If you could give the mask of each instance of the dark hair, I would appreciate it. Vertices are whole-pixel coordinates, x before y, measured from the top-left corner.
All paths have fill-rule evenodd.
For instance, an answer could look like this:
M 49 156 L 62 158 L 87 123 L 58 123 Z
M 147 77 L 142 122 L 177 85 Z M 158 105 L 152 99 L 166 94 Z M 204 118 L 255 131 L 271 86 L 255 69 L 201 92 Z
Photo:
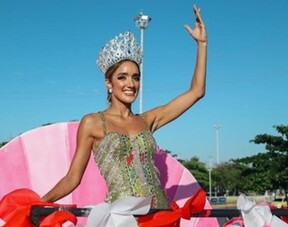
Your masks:
M 138 69 L 140 75 L 140 69 L 138 64 L 134 61 L 127 59 L 123 59 L 125 60 L 122 60 L 118 62 L 113 65 L 106 71 L 105 75 L 105 79 L 109 80 L 110 82 L 112 81 L 112 77 L 115 71 L 119 68 L 122 63 L 126 61 L 130 61 L 136 64 L 136 65 Z M 110 104 L 111 102 L 111 95 L 108 89 L 107 94 L 107 100 Z

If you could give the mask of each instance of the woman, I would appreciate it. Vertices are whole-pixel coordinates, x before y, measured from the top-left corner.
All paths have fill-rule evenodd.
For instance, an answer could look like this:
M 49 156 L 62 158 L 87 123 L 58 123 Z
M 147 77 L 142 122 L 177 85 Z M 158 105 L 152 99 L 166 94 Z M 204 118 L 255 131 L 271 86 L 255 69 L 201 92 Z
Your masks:
M 101 112 L 89 114 L 83 117 L 78 128 L 76 152 L 74 156 L 68 172 L 65 177 L 60 180 L 52 190 L 42 197 L 43 201 L 54 202 L 72 192 L 80 183 L 89 159 L 91 150 L 93 150 L 95 160 L 106 181 L 108 188 L 107 202 L 111 202 L 123 196 L 153 197 L 151 207 L 156 208 L 169 208 L 167 197 L 160 184 L 158 171 L 154 165 L 153 156 L 156 149 L 156 142 L 151 134 L 161 127 L 177 118 L 204 96 L 205 91 L 206 69 L 207 39 L 205 27 L 198 8 L 193 6 L 196 19 L 195 29 L 185 24 L 186 31 L 196 40 L 198 47 L 196 64 L 190 87 L 187 91 L 165 105 L 154 108 L 140 115 L 132 114 L 131 107 L 137 96 L 140 86 L 141 77 L 139 68 L 142 58 L 140 48 L 131 32 L 123 33 L 111 40 L 100 52 L 97 64 L 105 75 L 105 80 L 108 93 L 109 107 Z

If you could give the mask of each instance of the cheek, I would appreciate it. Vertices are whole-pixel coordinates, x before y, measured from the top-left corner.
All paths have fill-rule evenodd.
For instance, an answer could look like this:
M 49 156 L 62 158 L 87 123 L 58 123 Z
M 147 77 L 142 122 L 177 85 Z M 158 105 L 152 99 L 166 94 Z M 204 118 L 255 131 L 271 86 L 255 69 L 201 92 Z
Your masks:
M 123 86 L 123 83 L 121 81 L 117 80 L 115 80 L 113 84 L 113 87 L 119 87 Z
M 135 82 L 135 87 L 140 88 L 140 81 L 136 81 L 138 82 Z

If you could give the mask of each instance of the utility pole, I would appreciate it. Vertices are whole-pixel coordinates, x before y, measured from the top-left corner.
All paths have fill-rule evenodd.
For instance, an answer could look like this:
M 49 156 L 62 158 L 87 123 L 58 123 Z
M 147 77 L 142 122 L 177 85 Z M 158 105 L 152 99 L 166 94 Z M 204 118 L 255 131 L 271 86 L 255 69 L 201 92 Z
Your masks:
M 140 46 L 142 55 L 143 55 L 144 45 L 144 31 L 148 26 L 148 25 L 151 20 L 151 18 L 147 15 L 146 15 L 141 12 L 134 18 L 134 20 L 137 28 L 138 27 L 140 30 Z M 143 111 L 143 82 L 144 78 L 143 67 L 143 63 L 144 57 L 142 57 L 142 62 L 140 66 L 140 70 L 141 74 L 140 83 L 139 99 L 140 107 L 140 115 Z
M 208 169 L 209 175 L 209 199 L 213 198 L 212 197 L 212 179 L 211 175 L 212 169 L 212 160 L 213 159 L 209 158 L 209 165 Z

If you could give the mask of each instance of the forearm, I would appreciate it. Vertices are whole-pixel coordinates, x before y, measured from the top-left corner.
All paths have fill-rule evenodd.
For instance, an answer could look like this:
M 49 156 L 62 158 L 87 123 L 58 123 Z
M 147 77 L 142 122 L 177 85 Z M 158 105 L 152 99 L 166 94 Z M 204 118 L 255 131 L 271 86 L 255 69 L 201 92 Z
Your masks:
M 205 92 L 206 82 L 206 78 L 207 58 L 207 42 L 199 42 L 197 48 L 197 53 L 195 69 L 193 74 L 193 78 L 191 83 L 191 87 L 190 88 L 193 92 L 195 94 L 200 98 L 204 96 Z
M 48 202 L 54 202 L 66 196 L 72 192 L 79 184 L 66 176 L 67 177 L 62 178 L 50 191 L 41 198 L 41 200 Z

